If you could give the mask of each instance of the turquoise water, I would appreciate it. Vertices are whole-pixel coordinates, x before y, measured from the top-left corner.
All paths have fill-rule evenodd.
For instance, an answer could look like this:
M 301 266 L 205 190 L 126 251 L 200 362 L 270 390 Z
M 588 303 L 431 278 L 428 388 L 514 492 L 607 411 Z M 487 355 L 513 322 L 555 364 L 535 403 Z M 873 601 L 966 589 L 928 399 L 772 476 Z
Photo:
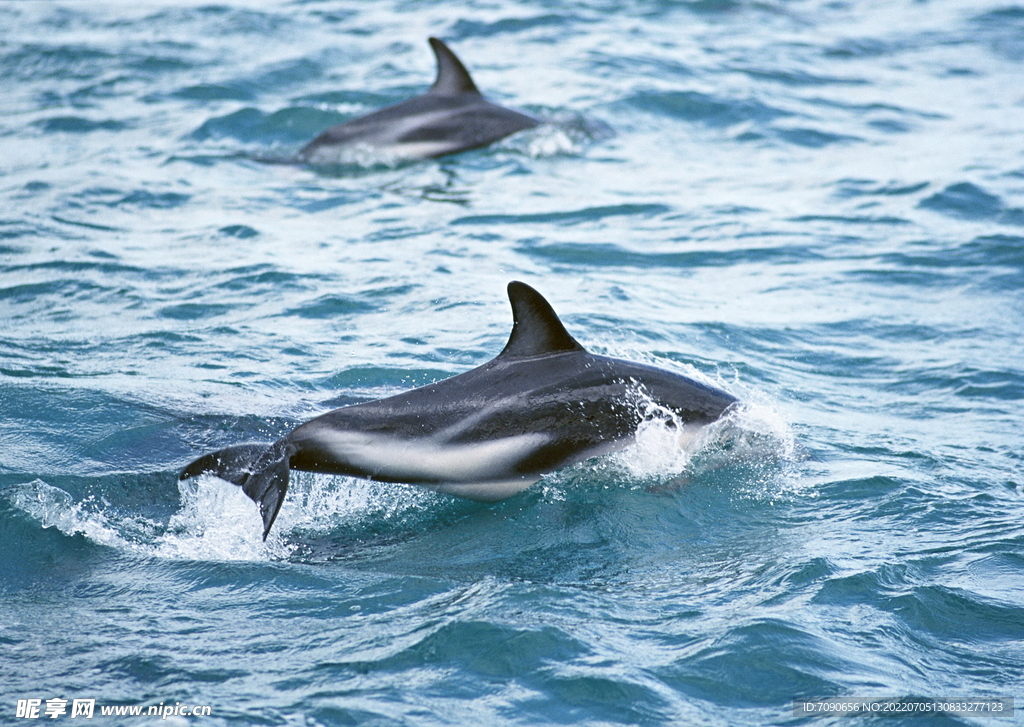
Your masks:
M 1024 695 L 1024 483 L 1020 437 L 1024 391 L 1024 6 L 1011 0 L 587 2 L 341 2 L 282 3 L 0 3 L 0 722 L 15 724 L 18 699 L 95 698 L 97 705 L 210 705 L 204 725 L 555 725 L 1024 724 L 1020 715 L 793 716 L 792 700 L 842 696 L 930 699 Z M 175 475 L 192 458 L 219 446 L 274 437 L 322 411 L 444 378 L 485 362 L 502 348 L 512 323 L 503 287 L 517 278 L 546 294 L 574 336 L 593 351 L 651 363 L 725 387 L 746 405 L 694 451 L 679 451 L 655 422 L 629 451 L 550 475 L 522 495 L 490 506 L 400 486 L 300 474 L 265 545 L 254 505 L 232 487 L 209 478 L 179 485 Z M 421 92 L 434 77 L 427 35 L 447 39 L 489 98 L 550 122 L 485 149 L 431 162 L 315 170 L 277 164 L 326 126 Z

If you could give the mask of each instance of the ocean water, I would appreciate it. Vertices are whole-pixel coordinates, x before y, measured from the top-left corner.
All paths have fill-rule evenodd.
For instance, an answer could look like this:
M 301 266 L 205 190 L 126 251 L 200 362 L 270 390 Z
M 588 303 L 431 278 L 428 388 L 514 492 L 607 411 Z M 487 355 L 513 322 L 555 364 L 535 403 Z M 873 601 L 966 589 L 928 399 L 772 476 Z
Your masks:
M 143 3 L 1 2 L 0 14 L 0 723 L 19 724 L 18 701 L 64 699 L 93 699 L 103 724 L 145 724 L 146 718 L 100 715 L 101 705 L 208 705 L 209 717 L 169 716 L 168 725 L 1024 725 L 1021 714 L 794 715 L 793 701 L 837 697 L 925 700 L 1024 696 L 1024 6 L 1014 0 L 549 0 Z M 495 505 L 471 503 L 409 487 L 300 473 L 266 544 L 253 502 L 213 477 L 178 484 L 177 472 L 195 456 L 228 444 L 274 438 L 315 414 L 468 371 L 502 349 L 512 320 L 503 288 L 515 278 L 546 294 L 574 336 L 594 352 L 653 363 L 724 387 L 745 403 L 692 451 L 681 451 L 655 420 L 628 451 L 550 474 L 525 493 Z M 280 163 L 326 126 L 422 92 L 434 77 L 427 35 L 447 39 L 489 99 L 540 116 L 548 123 L 483 149 L 435 161 L 309 169 Z

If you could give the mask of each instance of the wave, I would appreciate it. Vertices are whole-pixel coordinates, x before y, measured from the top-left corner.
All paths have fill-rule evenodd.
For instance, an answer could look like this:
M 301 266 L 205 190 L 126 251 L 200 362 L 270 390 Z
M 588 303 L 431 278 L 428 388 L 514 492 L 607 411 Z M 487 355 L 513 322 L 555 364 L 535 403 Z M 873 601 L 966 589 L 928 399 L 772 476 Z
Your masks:
M 1024 208 L 1007 208 L 1001 198 L 970 182 L 959 182 L 948 186 L 944 189 L 922 200 L 918 206 L 952 217 L 967 220 L 990 220 L 1004 224 L 1015 225 L 1024 225 Z
M 548 264 L 568 265 L 593 268 L 692 269 L 703 267 L 726 267 L 739 264 L 778 263 L 810 261 L 822 256 L 814 246 L 786 244 L 770 247 L 756 247 L 727 250 L 696 249 L 669 251 L 649 251 L 629 249 L 623 245 L 611 243 L 566 243 L 559 243 L 522 245 L 520 249 L 524 254 Z M 525 222 L 543 221 L 570 224 L 614 215 L 612 210 L 583 210 L 573 213 L 552 213 L 548 215 L 520 215 L 518 221 Z M 638 216 L 659 215 L 669 210 L 658 205 L 633 205 L 630 209 L 618 210 L 620 214 L 633 214 Z
M 505 224 L 550 223 L 565 225 L 599 221 L 605 218 L 618 216 L 639 217 L 658 216 L 669 212 L 670 208 L 661 204 L 622 204 L 610 206 L 585 208 L 578 210 L 510 215 L 480 215 L 460 217 L 450 221 L 450 225 L 484 225 Z

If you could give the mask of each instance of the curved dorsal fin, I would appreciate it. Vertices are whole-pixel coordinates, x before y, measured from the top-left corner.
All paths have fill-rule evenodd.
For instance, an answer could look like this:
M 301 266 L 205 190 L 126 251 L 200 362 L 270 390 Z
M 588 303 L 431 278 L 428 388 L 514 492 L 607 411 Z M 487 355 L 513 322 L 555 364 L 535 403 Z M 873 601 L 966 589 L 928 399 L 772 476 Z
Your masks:
M 529 357 L 561 352 L 586 351 L 566 330 L 549 303 L 533 288 L 519 281 L 513 281 L 508 284 L 508 293 L 513 313 L 513 327 L 508 342 L 498 357 Z
M 479 92 L 463 64 L 451 50 L 439 38 L 432 37 L 428 39 L 437 61 L 437 76 L 435 81 L 428 92 L 440 95 L 455 95 L 463 93 L 474 93 L 479 95 Z

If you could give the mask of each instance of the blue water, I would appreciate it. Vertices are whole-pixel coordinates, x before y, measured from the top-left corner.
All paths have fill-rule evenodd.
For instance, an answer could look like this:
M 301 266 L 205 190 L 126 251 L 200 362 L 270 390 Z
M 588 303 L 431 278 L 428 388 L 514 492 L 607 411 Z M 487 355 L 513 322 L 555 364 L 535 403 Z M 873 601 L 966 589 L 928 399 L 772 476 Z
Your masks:
M 210 705 L 209 718 L 170 717 L 169 725 L 559 725 L 1024 724 L 1022 717 L 939 715 L 793 717 L 792 700 L 828 697 L 1024 697 L 1024 327 L 1024 6 L 1013 0 L 522 1 L 345 0 L 284 3 L 0 3 L 0 722 L 15 724 L 18 699 L 94 698 L 97 705 Z M 486 506 L 405 487 L 299 473 L 271 537 L 263 544 L 255 506 L 233 487 L 208 477 L 179 485 L 175 475 L 191 458 L 226 444 L 269 439 L 330 408 L 397 392 L 479 366 L 501 350 L 512 323 L 503 287 L 517 278 L 546 294 L 574 336 L 593 351 L 651 363 L 725 387 L 746 405 L 692 451 L 679 451 L 655 422 L 629 451 L 554 473 L 517 498 Z M 492 147 L 436 161 L 315 170 L 277 164 L 324 127 L 421 92 L 434 78 L 427 35 L 446 38 L 490 99 L 549 121 Z M 99 717 L 104 724 L 140 724 L 140 718 Z

